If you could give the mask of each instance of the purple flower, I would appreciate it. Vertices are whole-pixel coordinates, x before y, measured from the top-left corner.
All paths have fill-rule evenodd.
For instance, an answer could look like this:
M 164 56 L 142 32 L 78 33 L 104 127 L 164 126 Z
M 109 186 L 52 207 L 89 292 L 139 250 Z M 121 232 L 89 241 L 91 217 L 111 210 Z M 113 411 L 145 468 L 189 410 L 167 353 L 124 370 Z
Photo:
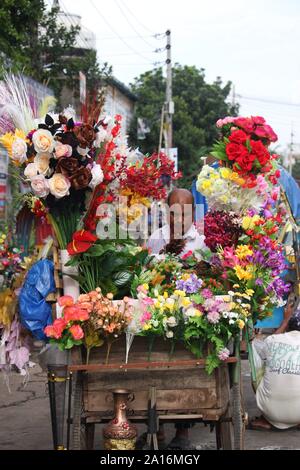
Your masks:
M 182 279 L 177 281 L 176 284 L 176 288 L 180 290 L 182 290 L 189 294 L 192 294 L 197 292 L 201 287 L 203 283 L 204 282 L 195 275 L 196 274 L 191 274 L 188 279 L 184 280 Z
M 263 282 L 261 278 L 258 278 L 255 280 L 255 284 L 259 286 L 262 286 L 263 284 Z

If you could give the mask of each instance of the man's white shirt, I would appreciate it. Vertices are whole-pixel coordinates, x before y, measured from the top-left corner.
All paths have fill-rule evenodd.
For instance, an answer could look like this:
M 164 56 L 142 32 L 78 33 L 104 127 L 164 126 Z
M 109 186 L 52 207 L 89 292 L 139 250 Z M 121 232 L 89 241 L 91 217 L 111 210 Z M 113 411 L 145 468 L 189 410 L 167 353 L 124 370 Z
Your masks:
M 196 225 L 191 225 L 188 231 L 184 234 L 183 239 L 187 241 L 180 255 L 182 256 L 191 250 L 197 257 L 201 258 L 200 254 L 194 253 L 198 250 L 206 248 L 205 241 L 205 236 L 199 234 L 195 226 Z M 150 237 L 147 245 L 150 250 L 152 254 L 157 255 L 161 252 L 170 241 L 170 225 L 165 225 L 161 228 L 156 230 Z

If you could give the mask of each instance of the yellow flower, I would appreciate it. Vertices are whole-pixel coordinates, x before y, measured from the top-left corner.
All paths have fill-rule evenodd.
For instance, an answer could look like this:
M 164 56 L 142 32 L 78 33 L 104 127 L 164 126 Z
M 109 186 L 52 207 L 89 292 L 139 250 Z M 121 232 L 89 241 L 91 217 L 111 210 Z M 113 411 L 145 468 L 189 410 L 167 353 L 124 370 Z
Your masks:
M 200 310 L 196 309 L 195 308 L 194 315 L 195 316 L 199 317 L 203 315 L 203 314 Z
M 161 308 L 162 305 L 161 304 L 158 300 L 155 300 L 154 304 L 155 308 Z
M 184 291 L 180 290 L 176 290 L 175 289 L 174 294 L 180 297 L 185 297 L 186 295 L 186 293 Z
M 246 294 L 251 297 L 252 295 L 253 297 L 254 291 L 253 289 L 246 289 Z
M 201 187 L 203 191 L 210 189 L 212 184 L 210 180 L 206 180 L 202 182 Z
M 254 253 L 253 252 L 249 247 L 248 245 L 238 245 L 235 251 L 236 256 L 240 259 L 244 259 L 248 256 L 250 256 Z
M 238 284 L 234 284 L 233 287 L 235 289 L 240 288 L 240 285 Z
M 170 303 L 166 303 L 164 306 L 165 311 L 167 308 L 171 313 L 174 309 L 174 304 Z
M 148 330 L 152 328 L 151 324 L 146 324 L 143 326 L 143 330 L 147 331 Z
M 183 298 L 182 301 L 182 306 L 186 308 L 187 307 L 190 305 L 191 305 L 192 302 L 187 298 Z
M 222 177 L 222 178 L 227 179 L 229 179 L 231 177 L 232 171 L 228 168 L 224 168 L 224 167 L 220 169 L 220 173 Z
M 230 180 L 237 184 L 241 186 L 245 183 L 245 180 L 242 178 L 240 176 L 237 172 L 232 172 L 230 178 Z
M 181 280 L 184 280 L 185 281 L 189 279 L 190 278 L 190 274 L 188 273 L 186 273 L 181 276 Z
M 143 283 L 145 284 L 142 284 L 143 290 L 144 288 L 147 292 L 149 289 L 149 285 L 147 283 Z
M 6 133 L 0 137 L 0 143 L 6 148 L 8 152 L 10 157 L 16 165 L 22 164 L 27 159 L 26 155 L 27 149 L 27 141 L 25 133 L 22 130 L 16 129 L 14 133 L 10 132 Z
M 242 228 L 245 230 L 251 230 L 255 228 L 255 223 L 260 220 L 261 220 L 259 216 L 257 215 L 255 215 L 252 217 L 247 216 L 243 218 L 242 224 Z
M 164 299 L 167 299 L 168 298 L 168 294 L 169 293 L 165 292 L 163 294 Z
M 253 274 L 249 271 L 248 266 L 247 269 L 242 268 L 242 267 L 238 265 L 234 267 L 235 272 L 239 280 L 250 280 L 253 278 Z
M 240 318 L 237 322 L 239 328 L 242 329 L 244 328 L 245 324 L 246 323 L 242 320 Z

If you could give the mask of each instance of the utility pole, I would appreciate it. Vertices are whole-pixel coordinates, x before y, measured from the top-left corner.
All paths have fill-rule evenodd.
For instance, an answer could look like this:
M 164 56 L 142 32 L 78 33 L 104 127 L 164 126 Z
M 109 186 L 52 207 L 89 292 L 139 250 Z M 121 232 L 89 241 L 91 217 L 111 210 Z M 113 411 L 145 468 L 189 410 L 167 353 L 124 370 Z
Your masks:
M 294 148 L 294 143 L 293 139 L 294 135 L 293 131 L 293 127 L 292 125 L 291 132 L 291 140 L 290 145 L 289 162 L 289 173 L 292 174 L 292 169 L 294 162 L 293 152 Z
M 167 58 L 166 62 L 167 66 L 166 92 L 166 148 L 168 156 L 170 152 L 169 149 L 171 149 L 173 145 L 173 126 L 172 119 L 174 112 L 174 103 L 172 99 L 172 69 L 171 46 L 171 31 L 167 29 L 166 33 L 167 39 L 166 51 L 167 49 Z
M 232 104 L 232 108 L 234 108 L 236 104 L 236 95 L 235 86 L 233 83 L 232 90 L 232 101 L 231 106 Z

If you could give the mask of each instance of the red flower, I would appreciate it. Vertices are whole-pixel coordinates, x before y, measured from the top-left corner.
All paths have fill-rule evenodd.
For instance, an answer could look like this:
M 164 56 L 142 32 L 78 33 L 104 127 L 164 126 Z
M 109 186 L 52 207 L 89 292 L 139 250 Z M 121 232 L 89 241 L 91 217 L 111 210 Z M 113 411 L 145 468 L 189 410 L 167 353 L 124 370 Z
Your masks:
M 250 134 L 253 132 L 254 128 L 254 124 L 252 120 L 253 119 L 248 118 L 240 117 L 236 119 L 235 120 L 234 124 L 242 129 L 247 133 Z
M 241 144 L 234 143 L 230 143 L 226 145 L 226 153 L 228 157 L 229 160 L 236 160 L 237 158 L 242 157 L 248 154 L 248 152 L 245 146 Z
M 251 145 L 252 153 L 255 154 L 261 166 L 265 166 L 267 162 L 271 161 L 270 160 L 270 155 L 268 151 L 261 141 L 257 141 L 251 140 Z
M 254 155 L 247 152 L 237 158 L 235 163 L 239 165 L 237 166 L 236 167 L 237 171 L 240 172 L 244 173 L 249 172 L 251 171 L 253 167 L 253 163 L 256 157 Z
M 97 239 L 98 238 L 89 231 L 85 230 L 81 230 L 76 232 L 73 234 L 73 240 L 68 244 L 67 248 L 68 252 L 70 255 L 74 255 L 85 252 L 96 242 Z
M 234 130 L 229 137 L 230 142 L 235 142 L 233 143 L 241 144 L 245 143 L 248 138 L 248 136 L 244 131 L 240 130 Z

